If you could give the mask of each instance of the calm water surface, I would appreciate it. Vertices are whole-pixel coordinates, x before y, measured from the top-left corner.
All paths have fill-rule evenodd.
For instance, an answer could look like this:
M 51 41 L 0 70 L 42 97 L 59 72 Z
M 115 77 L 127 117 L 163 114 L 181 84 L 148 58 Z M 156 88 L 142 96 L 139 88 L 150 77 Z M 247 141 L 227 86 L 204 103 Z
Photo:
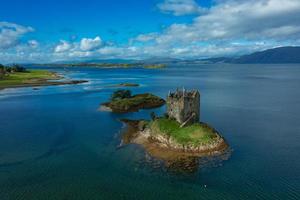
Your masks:
M 0 91 L 0 200 L 23 199 L 27 200 L 44 199 L 66 200 L 89 199 L 226 199 L 300 199 L 300 65 L 188 65 L 186 66 L 175 66 L 162 70 L 132 69 L 111 69 L 73 68 L 66 71 L 61 68 L 51 68 L 49 69 L 63 73 L 70 78 L 90 80 L 87 84 L 42 87 L 38 90 L 27 88 L 9 89 Z M 137 88 L 131 88 L 134 93 L 151 92 L 162 97 L 177 87 L 195 88 L 201 90 L 201 120 L 213 125 L 227 140 L 233 150 L 229 160 L 218 163 L 210 161 L 200 166 L 198 172 L 191 174 L 173 174 L 161 168 L 153 168 L 142 148 L 132 145 L 120 149 L 116 148 L 120 142 L 120 130 L 122 126 L 118 118 L 149 118 L 149 113 L 154 111 L 158 114 L 163 114 L 165 107 L 128 114 L 115 114 L 98 111 L 99 104 L 108 100 L 110 95 L 116 88 L 106 87 L 116 83 L 131 82 L 142 84 Z

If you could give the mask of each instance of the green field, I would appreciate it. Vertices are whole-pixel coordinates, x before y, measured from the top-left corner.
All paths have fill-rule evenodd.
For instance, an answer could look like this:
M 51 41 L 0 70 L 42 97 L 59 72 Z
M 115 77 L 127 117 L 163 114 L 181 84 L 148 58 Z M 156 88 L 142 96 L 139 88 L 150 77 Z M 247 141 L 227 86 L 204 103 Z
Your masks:
M 43 70 L 28 70 L 30 71 L 22 72 L 17 72 L 11 73 L 7 75 L 0 79 L 0 88 L 16 87 L 28 85 L 32 85 L 45 84 L 46 81 L 49 80 L 57 79 L 58 77 L 52 72 L 47 71 Z
M 214 142 L 214 139 L 216 139 L 217 135 L 216 131 L 214 129 L 203 123 L 195 123 L 189 126 L 184 127 L 180 129 L 180 125 L 177 121 L 164 118 L 159 118 L 152 121 L 150 122 L 149 126 L 153 134 L 159 134 L 166 135 L 171 137 L 177 142 L 180 144 L 192 144 L 196 146 L 199 145 L 204 144 L 208 144 Z

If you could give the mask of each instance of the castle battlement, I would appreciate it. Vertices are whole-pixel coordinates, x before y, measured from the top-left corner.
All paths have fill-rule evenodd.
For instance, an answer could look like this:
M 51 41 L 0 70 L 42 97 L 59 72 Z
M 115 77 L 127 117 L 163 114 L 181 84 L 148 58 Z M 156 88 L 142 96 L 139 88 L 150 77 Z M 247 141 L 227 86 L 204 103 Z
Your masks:
M 197 95 L 199 95 L 199 91 L 198 90 L 194 90 L 188 91 L 183 88 L 182 90 L 178 90 L 178 89 L 174 92 L 173 93 L 169 91 L 168 98 L 176 98 L 178 99 L 186 97 L 189 98 L 196 98 Z
M 182 90 L 178 90 L 178 89 L 174 92 L 169 92 L 168 96 L 167 97 L 167 112 L 170 118 L 172 118 L 176 119 L 179 123 L 183 124 L 184 123 L 192 123 L 199 122 L 200 118 L 200 94 L 198 90 L 192 90 L 188 91 L 183 88 Z

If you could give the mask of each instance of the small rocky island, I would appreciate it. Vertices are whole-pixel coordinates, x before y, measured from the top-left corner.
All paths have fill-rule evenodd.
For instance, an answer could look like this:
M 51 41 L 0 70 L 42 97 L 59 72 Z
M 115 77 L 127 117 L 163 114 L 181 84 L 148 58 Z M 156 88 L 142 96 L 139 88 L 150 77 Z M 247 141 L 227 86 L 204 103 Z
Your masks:
M 117 90 L 112 94 L 110 102 L 102 103 L 100 109 L 106 111 L 111 111 L 116 113 L 120 113 L 135 112 L 140 110 L 141 109 L 147 109 L 159 107 L 165 104 L 165 100 L 159 97 L 149 93 L 132 95 L 130 90 Z
M 211 155 L 215 155 L 226 150 L 229 147 L 224 139 L 214 128 L 203 122 L 199 122 L 200 118 L 200 93 L 197 91 L 185 91 L 183 88 L 182 92 L 178 90 L 173 93 L 170 92 L 167 97 L 167 113 L 162 117 L 157 117 L 153 113 L 151 117 L 153 119 L 149 121 L 143 120 L 121 120 L 127 124 L 127 130 L 123 135 L 123 144 L 134 143 L 144 146 L 148 153 L 156 157 L 163 158 L 173 156 L 178 157 L 178 155 L 192 156 Z
M 113 84 L 115 85 L 110 85 L 110 87 L 137 87 L 141 86 L 137 83 L 123 82 L 125 83 Z

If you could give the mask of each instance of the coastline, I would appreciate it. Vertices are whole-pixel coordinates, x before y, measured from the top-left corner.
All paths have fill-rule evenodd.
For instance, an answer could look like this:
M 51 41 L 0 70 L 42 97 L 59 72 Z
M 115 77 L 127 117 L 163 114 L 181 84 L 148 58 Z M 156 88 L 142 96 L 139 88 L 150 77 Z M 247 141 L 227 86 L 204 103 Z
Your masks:
M 167 161 L 185 157 L 200 157 L 220 155 L 229 150 L 229 146 L 223 137 L 219 136 L 218 140 L 212 145 L 202 146 L 202 148 L 188 149 L 190 148 L 181 148 L 175 147 L 167 143 L 164 138 L 154 138 L 151 134 L 150 130 L 148 129 L 143 130 L 139 130 L 138 124 L 139 120 L 124 120 L 120 120 L 126 125 L 126 129 L 122 136 L 122 140 L 121 145 L 136 144 L 142 146 L 151 156 Z
M 27 85 L 27 83 L 19 85 L 15 85 L 7 86 L 4 87 L 0 86 L 0 90 L 8 89 L 10 88 L 14 88 L 31 87 L 35 87 L 52 86 L 67 85 L 76 84 L 74 85 L 84 83 L 89 82 L 85 80 L 72 80 L 70 81 L 53 82 L 46 82 L 32 83 L 28 83 Z
M 2 90 L 12 88 L 31 87 L 53 86 L 66 85 L 75 84 L 79 84 L 89 82 L 86 80 L 63 80 L 64 77 L 60 75 L 56 72 L 49 72 L 49 75 L 46 79 L 45 77 L 39 78 L 30 78 L 20 81 L 20 83 L 11 83 L 0 85 L 0 90 Z M 0 82 L 1 84 L 1 79 Z

